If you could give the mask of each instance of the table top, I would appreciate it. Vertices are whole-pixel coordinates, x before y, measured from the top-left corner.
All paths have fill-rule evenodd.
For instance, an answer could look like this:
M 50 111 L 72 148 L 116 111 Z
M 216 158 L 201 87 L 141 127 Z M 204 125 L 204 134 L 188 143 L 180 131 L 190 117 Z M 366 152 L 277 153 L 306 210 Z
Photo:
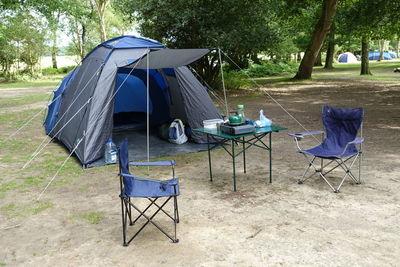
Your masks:
M 200 128 L 192 129 L 195 131 L 213 135 L 229 139 L 234 139 L 236 138 L 262 134 L 267 133 L 274 132 L 278 132 L 281 130 L 286 130 L 287 128 L 275 125 L 259 128 L 255 128 L 255 131 L 250 133 L 236 135 L 232 135 L 225 133 L 224 133 L 217 129 L 212 129 Z

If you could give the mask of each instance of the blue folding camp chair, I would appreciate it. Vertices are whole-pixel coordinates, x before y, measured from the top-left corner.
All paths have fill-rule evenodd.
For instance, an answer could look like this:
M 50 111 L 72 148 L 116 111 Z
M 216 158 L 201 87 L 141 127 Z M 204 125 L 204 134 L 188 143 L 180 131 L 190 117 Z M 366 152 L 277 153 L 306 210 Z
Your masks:
M 128 246 L 131 241 L 142 231 L 144 227 L 151 223 L 175 243 L 180 242 L 176 237 L 176 224 L 179 223 L 179 217 L 177 201 L 177 197 L 179 194 L 179 179 L 175 177 L 174 167 L 175 161 L 141 162 L 129 162 L 128 151 L 128 143 L 126 138 L 119 145 L 119 165 L 120 187 L 121 191 L 120 193 L 122 213 L 123 241 L 123 246 Z M 162 181 L 131 175 L 129 168 L 130 164 L 132 166 L 171 166 L 172 170 L 172 179 Z M 162 229 L 153 219 L 161 211 L 174 222 L 174 236 L 172 236 Z M 127 232 L 128 218 L 130 225 L 134 225 L 142 216 L 146 221 L 127 242 Z M 138 206 L 133 203 L 135 198 L 147 198 L 150 202 L 142 211 Z M 173 198 L 173 214 L 172 216 L 164 210 L 165 205 Z M 133 221 L 132 217 L 132 208 L 140 214 Z M 150 211 L 151 206 L 156 209 L 150 216 L 145 214 Z M 155 202 L 160 198 L 166 198 L 161 205 Z
M 302 133 L 288 134 L 294 137 L 299 152 L 305 157 L 309 164 L 298 183 L 302 184 L 316 172 L 329 186 L 337 194 L 345 180 L 348 176 L 357 184 L 361 184 L 361 163 L 362 143 L 364 139 L 362 136 L 362 125 L 364 113 L 362 108 L 348 109 L 342 109 L 324 105 L 322 117 L 325 132 L 318 131 Z M 325 133 L 326 135 L 322 143 L 310 149 L 304 150 L 300 148 L 299 141 L 306 136 Z M 345 173 L 339 185 L 335 188 L 327 178 L 326 175 L 338 167 L 341 167 Z M 350 170 L 358 159 L 358 177 L 356 178 Z M 320 168 L 314 163 L 317 157 L 321 159 Z M 316 171 L 307 176 L 311 167 Z M 324 166 L 324 159 L 330 160 Z M 359 129 L 361 137 L 357 137 Z M 329 164 L 335 163 L 333 167 Z M 325 169 L 330 166 L 328 170 Z

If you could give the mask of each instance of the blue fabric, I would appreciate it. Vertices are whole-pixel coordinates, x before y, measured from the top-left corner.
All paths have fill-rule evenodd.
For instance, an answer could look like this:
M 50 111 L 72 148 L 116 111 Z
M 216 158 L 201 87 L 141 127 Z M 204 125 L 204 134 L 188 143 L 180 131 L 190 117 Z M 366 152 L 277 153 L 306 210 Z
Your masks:
M 341 109 L 328 106 L 323 106 L 323 124 L 325 128 L 326 136 L 321 144 L 311 149 L 298 151 L 299 152 L 323 158 L 345 158 L 357 154 L 358 150 L 354 144 L 350 144 L 345 152 L 343 152 L 347 144 L 355 139 L 363 121 L 363 108 L 347 109 Z
M 122 175 L 124 188 L 122 193 L 123 197 L 163 197 L 179 195 L 179 179 L 176 178 L 168 180 L 161 181 L 149 179 L 143 180 L 133 178 Z M 119 162 L 120 166 L 121 174 L 126 174 L 131 175 L 129 171 L 128 141 L 125 138 L 119 145 Z
M 369 60 L 379 60 L 380 52 L 381 51 L 369 51 Z M 383 59 L 386 60 L 391 60 L 394 58 L 387 52 L 383 52 Z
M 55 125 L 57 121 L 59 109 L 61 105 L 62 101 L 62 97 L 61 96 L 69 83 L 73 78 L 78 71 L 79 67 L 78 67 L 66 75 L 63 79 L 61 84 L 58 89 L 54 92 L 54 96 L 52 100 L 52 101 L 48 107 L 48 111 L 47 116 L 44 123 L 45 129 L 47 135 L 51 132 Z
M 339 62 L 342 63 L 346 63 L 347 62 L 348 54 L 342 54 L 339 58 Z
M 127 35 L 123 35 L 125 36 L 121 36 L 108 40 L 99 45 L 115 49 L 132 48 L 164 48 L 165 46 L 160 43 L 149 39 L 133 36 Z
M 135 78 L 128 78 L 127 81 L 130 80 L 132 84 L 124 85 L 119 89 L 126 93 L 124 93 L 118 97 L 118 91 L 114 107 L 114 113 L 122 112 L 137 111 L 146 113 L 146 105 L 147 101 L 146 90 L 147 74 L 146 70 L 133 70 L 129 68 L 119 68 L 117 76 L 122 75 L 129 75 Z M 150 110 L 150 125 L 158 125 L 167 121 L 170 121 L 169 100 L 168 86 L 161 74 L 156 70 L 151 69 L 149 72 L 149 82 L 150 86 L 149 90 L 150 96 L 151 107 L 158 107 Z M 140 92 L 128 92 L 136 89 Z M 137 96 L 135 99 L 132 97 Z M 139 83 L 140 80 L 143 83 Z
M 130 162 L 129 165 L 136 166 L 173 166 L 175 163 L 174 159 L 169 161 L 162 161 L 144 162 Z
M 145 85 L 142 80 L 132 75 L 127 74 L 123 73 L 118 73 L 116 79 L 116 83 L 115 88 L 119 89 L 115 97 L 114 108 L 114 113 L 127 112 L 147 112 L 147 90 Z M 149 99 L 149 114 L 153 114 L 152 113 L 153 108 L 151 99 Z
M 163 70 L 165 74 L 171 76 L 175 76 L 175 72 L 173 68 L 164 68 Z

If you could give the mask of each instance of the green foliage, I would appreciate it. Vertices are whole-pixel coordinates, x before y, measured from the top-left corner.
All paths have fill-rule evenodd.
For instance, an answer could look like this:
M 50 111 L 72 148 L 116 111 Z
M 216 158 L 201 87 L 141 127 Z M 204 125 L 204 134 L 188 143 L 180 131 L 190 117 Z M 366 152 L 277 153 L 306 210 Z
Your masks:
M 16 79 L 18 74 L 19 76 L 22 69 L 26 67 L 27 73 L 31 76 L 35 76 L 38 71 L 38 64 L 41 56 L 44 51 L 44 46 L 46 29 L 39 17 L 33 15 L 27 10 L 20 9 L 14 12 L 0 12 L 2 16 L 2 20 L 0 20 L 0 64 L 3 68 L 4 72 L 4 76 L 8 79 Z
M 77 66 L 67 66 L 59 68 L 58 69 L 50 67 L 42 69 L 42 74 L 45 75 L 51 75 L 62 74 L 66 74 L 76 67 Z
M 165 0 L 115 0 L 115 6 L 138 21 L 142 35 L 164 42 L 169 48 L 176 48 L 219 47 L 231 58 L 242 67 L 247 67 L 248 59 L 269 48 L 279 41 L 279 32 L 272 28 L 275 18 L 274 11 L 271 7 L 272 1 L 263 0 L 257 1 L 233 1 L 229 0 L 213 1 L 196 0 L 192 1 L 182 0 L 173 1 Z M 210 84 L 217 80 L 219 71 L 218 55 L 214 52 L 209 58 L 198 61 L 195 66 L 198 71 Z
M 249 83 L 245 76 L 242 72 L 238 71 L 231 71 L 227 72 L 224 72 L 224 78 L 225 88 L 229 90 L 237 90 L 244 87 L 248 86 Z
M 252 64 L 249 68 L 244 70 L 245 74 L 251 77 L 276 76 L 274 75 L 288 74 L 295 73 L 297 69 L 298 65 L 295 63 L 290 63 L 280 62 L 276 63 L 269 61 L 268 61 L 261 64 Z

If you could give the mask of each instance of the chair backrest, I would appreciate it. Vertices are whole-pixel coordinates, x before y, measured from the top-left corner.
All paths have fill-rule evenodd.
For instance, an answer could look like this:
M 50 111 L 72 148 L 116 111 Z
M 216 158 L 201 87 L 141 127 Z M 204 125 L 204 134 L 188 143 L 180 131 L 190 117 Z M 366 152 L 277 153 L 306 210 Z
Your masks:
M 128 174 L 129 172 L 129 163 L 128 144 L 128 140 L 125 138 L 124 140 L 120 142 L 119 147 L 119 162 L 120 172 L 123 173 Z
M 344 148 L 348 142 L 353 141 L 357 136 L 357 134 L 362 124 L 363 118 L 364 113 L 362 108 L 346 109 L 332 107 L 325 105 L 323 108 L 323 124 L 325 128 L 326 132 L 326 137 L 324 141 L 324 144 L 330 147 Z
M 128 140 L 125 138 L 124 140 L 120 142 L 119 147 L 119 167 L 120 173 L 126 174 L 130 174 L 129 167 L 129 161 L 128 144 Z M 124 186 L 126 191 L 130 192 L 133 187 L 133 179 L 132 179 L 128 177 L 121 177 L 121 194 Z

